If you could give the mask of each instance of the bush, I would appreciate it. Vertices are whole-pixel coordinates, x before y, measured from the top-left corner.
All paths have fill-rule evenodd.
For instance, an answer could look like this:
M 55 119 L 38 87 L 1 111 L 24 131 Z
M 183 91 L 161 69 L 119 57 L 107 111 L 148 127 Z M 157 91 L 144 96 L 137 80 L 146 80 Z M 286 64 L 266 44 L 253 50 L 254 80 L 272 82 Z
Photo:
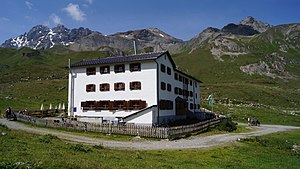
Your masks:
M 54 140 L 58 140 L 60 139 L 56 136 L 49 134 L 45 134 L 47 135 L 40 136 L 39 139 L 40 142 L 49 143 L 50 143 Z
M 218 124 L 217 123 L 216 129 L 220 131 L 226 131 L 231 132 L 236 130 L 237 129 L 236 125 L 230 120 L 224 119 Z
M 86 147 L 81 144 L 74 144 L 76 145 L 72 145 L 70 149 L 71 149 L 78 152 L 85 152 L 86 153 L 91 151 L 92 150 L 88 147 Z

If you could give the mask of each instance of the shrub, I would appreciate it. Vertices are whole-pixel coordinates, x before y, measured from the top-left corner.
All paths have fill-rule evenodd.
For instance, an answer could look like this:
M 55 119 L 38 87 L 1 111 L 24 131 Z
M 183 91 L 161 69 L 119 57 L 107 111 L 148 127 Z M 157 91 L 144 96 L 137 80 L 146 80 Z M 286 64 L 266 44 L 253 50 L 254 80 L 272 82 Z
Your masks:
M 69 149 L 71 149 L 78 152 L 85 152 L 86 153 L 91 151 L 92 150 L 88 147 L 86 147 L 81 144 L 74 144 L 76 145 L 71 145 L 71 148 Z
M 105 147 L 101 144 L 96 145 L 92 146 L 97 149 L 105 149 Z
M 60 139 L 56 136 L 49 134 L 45 134 L 47 135 L 40 136 L 39 139 L 40 142 L 49 143 L 50 143 L 54 140 L 58 140 Z
M 217 123 L 216 129 L 218 129 L 220 131 L 226 131 L 231 132 L 236 130 L 237 129 L 236 125 L 230 120 L 224 119 L 218 124 Z

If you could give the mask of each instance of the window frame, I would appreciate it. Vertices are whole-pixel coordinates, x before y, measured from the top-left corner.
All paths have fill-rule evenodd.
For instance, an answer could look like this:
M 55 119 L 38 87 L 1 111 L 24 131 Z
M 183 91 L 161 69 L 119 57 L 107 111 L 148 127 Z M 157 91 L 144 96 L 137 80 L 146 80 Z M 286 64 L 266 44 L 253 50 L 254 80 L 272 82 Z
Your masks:
M 165 73 L 166 71 L 166 66 L 163 64 L 161 64 L 160 67 L 161 72 Z
M 166 83 L 165 82 L 161 82 L 161 90 L 166 90 Z
M 125 64 L 117 64 L 119 65 L 114 65 L 114 72 L 117 73 L 124 73 L 125 71 Z
M 178 80 L 178 73 L 174 73 L 174 79 L 177 80 Z
M 172 90 L 172 85 L 168 83 L 167 86 L 167 91 L 171 92 Z
M 168 75 L 172 75 L 172 71 L 170 67 L 167 67 L 167 73 Z
M 125 83 L 123 82 L 116 82 L 118 83 L 114 83 L 114 90 L 117 91 L 125 91 Z M 121 85 L 121 86 L 120 87 L 120 85 Z
M 101 92 L 110 91 L 110 84 L 108 83 L 103 83 L 99 85 L 99 89 Z
M 110 74 L 110 66 L 108 65 L 104 66 L 100 66 L 100 74 Z M 107 68 L 107 71 L 105 71 L 105 68 Z
M 141 71 L 141 63 L 133 63 L 129 64 L 130 73 L 131 72 Z
M 86 92 L 89 92 L 87 93 L 91 92 L 95 92 L 96 90 L 96 85 L 94 84 L 86 84 Z
M 130 82 L 130 90 L 141 90 L 141 82 L 139 81 L 132 81 L 134 82 Z
M 96 75 L 96 67 L 89 67 L 87 68 L 86 69 L 86 75 L 88 76 L 92 75 Z M 93 71 L 90 70 L 93 69 Z
M 167 100 L 161 99 L 159 102 L 159 109 L 162 110 L 173 110 L 174 109 L 174 105 L 173 101 L 169 100 Z

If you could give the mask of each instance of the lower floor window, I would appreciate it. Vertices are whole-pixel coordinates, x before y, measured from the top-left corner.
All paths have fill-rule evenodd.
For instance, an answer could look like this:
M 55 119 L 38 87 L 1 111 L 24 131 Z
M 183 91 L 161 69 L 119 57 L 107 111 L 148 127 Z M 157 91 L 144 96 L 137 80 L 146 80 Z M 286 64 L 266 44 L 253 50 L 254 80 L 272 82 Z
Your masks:
M 173 110 L 173 101 L 167 100 L 160 100 L 159 104 L 159 108 L 162 110 Z
M 147 107 L 147 105 L 146 101 L 142 100 L 131 100 L 127 101 L 123 100 L 116 100 L 112 101 L 108 100 L 102 100 L 100 101 L 89 101 L 81 102 L 81 106 L 83 110 L 139 110 L 143 109 Z

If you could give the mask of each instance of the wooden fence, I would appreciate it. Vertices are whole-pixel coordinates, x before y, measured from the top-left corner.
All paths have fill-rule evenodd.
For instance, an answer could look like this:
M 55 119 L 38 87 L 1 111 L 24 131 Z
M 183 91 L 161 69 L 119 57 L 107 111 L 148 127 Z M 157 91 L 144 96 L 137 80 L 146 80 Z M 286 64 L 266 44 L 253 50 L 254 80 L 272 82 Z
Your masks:
M 105 133 L 112 134 L 122 134 L 129 135 L 146 137 L 161 138 L 161 139 L 170 138 L 180 137 L 185 135 L 191 133 L 199 132 L 205 130 L 209 127 L 214 125 L 220 122 L 220 119 L 213 119 L 201 122 L 194 124 L 175 127 L 157 127 L 137 125 L 127 124 L 127 125 L 99 124 L 90 123 L 70 120 L 68 119 L 47 119 L 34 117 L 22 114 L 16 113 L 18 120 L 36 125 L 52 127 L 57 128 L 61 128 L 77 130 L 82 131 L 88 131 Z

